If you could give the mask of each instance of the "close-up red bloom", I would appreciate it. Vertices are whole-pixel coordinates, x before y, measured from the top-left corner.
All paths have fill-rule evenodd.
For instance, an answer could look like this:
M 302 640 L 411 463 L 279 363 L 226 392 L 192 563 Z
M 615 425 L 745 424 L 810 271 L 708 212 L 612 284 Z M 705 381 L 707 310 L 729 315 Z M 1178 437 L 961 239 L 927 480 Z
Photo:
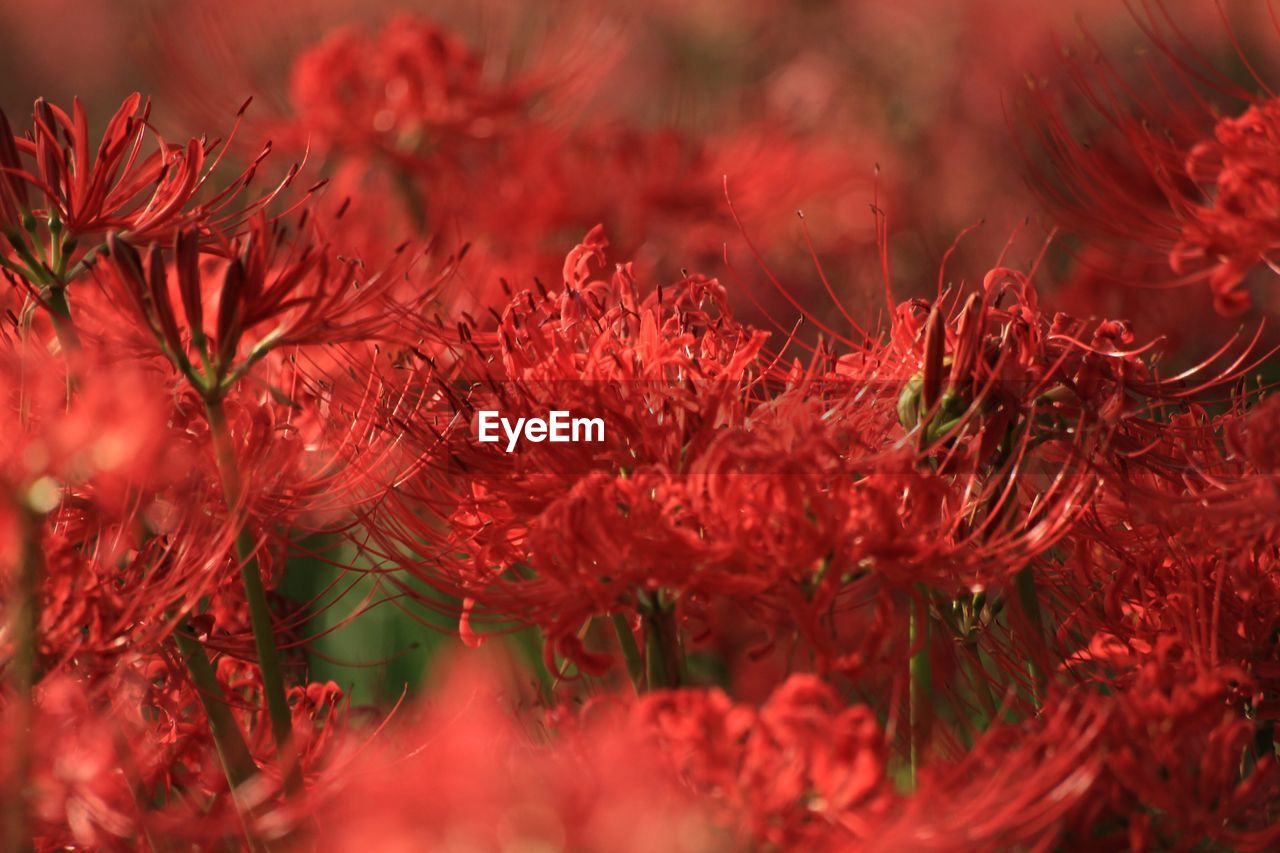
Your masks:
M 557 4 L 325 0 L 170 4 L 60 0 L 0 10 L 0 851 L 339 851 L 1280 850 L 1280 345 L 1271 315 L 1280 304 L 1280 69 L 1271 61 L 1280 13 L 1247 0 L 1077 0 L 1051 7 L 1008 0 L 734 4 L 579 0 Z

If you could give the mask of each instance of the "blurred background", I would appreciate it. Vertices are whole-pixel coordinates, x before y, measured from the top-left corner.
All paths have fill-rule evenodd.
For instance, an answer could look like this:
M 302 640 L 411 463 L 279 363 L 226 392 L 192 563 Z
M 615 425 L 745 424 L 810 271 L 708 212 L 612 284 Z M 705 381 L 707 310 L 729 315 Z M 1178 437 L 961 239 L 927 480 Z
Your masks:
M 632 210 L 607 228 L 620 253 L 661 276 L 689 267 L 726 279 L 745 314 L 784 331 L 792 327 L 794 297 L 826 321 L 851 311 L 872 326 L 885 309 L 873 205 L 885 215 L 895 298 L 934 292 L 947 251 L 965 234 L 947 263 L 946 281 L 980 280 L 1009 243 L 1009 263 L 1026 266 L 1045 248 L 1052 228 L 1028 181 L 1038 155 L 1020 146 L 1030 94 L 1071 86 L 1068 59 L 1102 57 L 1122 74 L 1148 70 L 1155 48 L 1143 27 L 1162 20 L 1236 79 L 1248 81 L 1247 69 L 1222 35 L 1226 15 L 1249 56 L 1272 56 L 1277 35 L 1267 2 L 1172 0 L 1159 6 L 1110 0 L 828 0 L 601 0 L 597 2 L 346 0 L 111 0 L 0 2 L 0 105 L 16 128 L 27 128 L 35 97 L 66 107 L 78 96 L 98 129 L 131 91 L 152 98 L 151 123 L 168 139 L 227 136 L 243 101 L 254 98 L 229 157 L 246 161 L 270 138 L 277 172 L 306 156 L 309 179 L 333 178 L 329 196 L 337 205 L 350 175 L 338 138 L 333 122 L 362 133 L 361 117 L 332 110 L 330 87 L 361 78 L 364 63 L 407 62 L 395 80 L 433 73 L 439 63 L 414 64 L 412 52 L 437 41 L 397 42 L 425 24 L 457 37 L 484 86 L 518 93 L 528 136 L 505 141 L 502 155 L 547 158 L 547 184 L 512 187 L 499 158 L 450 187 L 422 174 L 399 216 L 369 216 L 384 243 L 437 234 L 476 245 L 479 257 L 462 284 L 481 292 L 503 274 L 557 276 L 563 254 L 596 222 L 596 208 Z M 298 663 L 350 690 L 355 702 L 386 705 L 417 686 L 440 648 L 456 642 L 457 627 L 380 582 L 335 574 L 325 566 L 337 543 L 319 537 L 303 543 L 312 556 L 292 560 L 278 593 L 314 615 L 299 632 Z M 1081 313 L 1128 317 L 1147 335 L 1208 342 L 1240 323 L 1215 317 L 1207 288 L 1188 289 L 1153 300 L 1100 280 L 1079 264 L 1069 235 L 1055 239 L 1046 263 L 1045 296 Z M 485 130 L 471 126 L 462 149 L 439 148 L 471 165 L 490 156 Z M 537 662 L 538 638 L 521 631 L 501 638 Z M 780 295 L 750 251 L 754 243 L 786 292 Z M 736 225 L 724 197 L 725 178 L 743 222 Z M 633 206 L 594 202 L 622 194 L 634 197 Z M 1262 297 L 1260 315 L 1275 308 Z

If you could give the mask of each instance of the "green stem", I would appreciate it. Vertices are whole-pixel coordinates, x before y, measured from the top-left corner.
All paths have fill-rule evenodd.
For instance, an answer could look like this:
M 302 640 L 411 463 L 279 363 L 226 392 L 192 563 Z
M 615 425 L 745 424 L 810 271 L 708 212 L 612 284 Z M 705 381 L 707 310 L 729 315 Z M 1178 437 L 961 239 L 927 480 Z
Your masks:
M 920 647 L 909 659 L 909 714 L 910 784 L 913 791 L 917 785 L 919 769 L 923 755 L 932 701 L 932 683 L 929 650 L 929 630 L 927 606 L 921 607 L 912 602 L 909 618 L 909 648 Z M 928 594 L 922 589 L 918 593 L 923 596 Z
M 38 603 L 39 579 L 43 569 L 43 553 L 40 542 L 40 519 L 24 508 L 19 510 L 21 543 L 20 562 L 11 594 L 9 629 L 13 638 L 14 652 L 8 667 L 12 692 L 11 709 L 11 728 L 7 733 L 11 747 L 10 764 L 7 769 L 12 789 L 6 792 L 3 810 L 4 849 L 18 851 L 33 849 L 27 823 L 28 783 L 32 764 L 30 730 L 33 719 L 33 694 L 37 675 Z
M 50 315 L 65 363 L 67 372 L 66 379 L 68 406 L 75 392 L 78 380 L 82 347 L 80 336 L 72 318 L 64 286 L 56 285 L 49 288 L 45 301 L 48 305 Z
M 647 684 L 648 689 L 669 689 L 681 687 L 685 679 L 683 654 L 673 606 L 663 606 L 658 595 L 654 595 L 652 605 L 645 608 L 642 615 L 646 644 Z
M 172 634 L 205 711 L 218 756 L 231 789 L 233 801 L 241 818 L 246 838 L 255 851 L 266 848 L 255 841 L 248 808 L 241 803 L 238 793 L 240 788 L 258 773 L 258 769 L 216 676 L 216 672 L 203 646 L 191 632 L 189 624 L 184 623 Z
M 246 595 L 252 631 L 262 676 L 264 694 L 278 756 L 283 768 L 287 765 L 286 790 L 295 791 L 301 787 L 300 770 L 291 755 L 291 713 L 286 696 L 280 655 L 276 645 L 271 614 L 257 559 L 254 539 L 246 524 L 241 526 L 236 539 L 242 581 Z M 241 486 L 233 444 L 221 398 L 206 399 L 206 410 L 228 511 L 236 513 L 241 497 Z
M 1027 664 L 1028 672 L 1031 678 L 1033 699 L 1037 708 L 1041 705 L 1047 679 L 1045 670 L 1039 662 L 1043 648 L 1044 632 L 1037 587 L 1031 565 L 1027 566 L 1015 575 L 1015 586 L 1019 601 L 1032 634 Z
M 257 775 L 258 769 L 242 733 L 232 713 L 213 666 L 203 645 L 193 635 L 189 624 L 184 623 L 172 634 L 206 712 L 216 748 L 233 791 Z
M 974 690 L 979 702 L 986 717 L 984 728 L 988 728 L 996 722 L 998 710 L 982 660 L 980 652 L 975 648 L 970 648 L 968 652 L 967 667 L 974 685 Z
M 71 317 L 70 309 L 64 286 L 54 286 L 49 288 L 45 297 L 45 302 L 49 305 L 51 319 L 60 345 L 65 355 L 70 356 L 80 352 L 82 346 L 78 331 Z
M 642 692 L 645 673 L 645 666 L 644 661 L 627 618 L 622 613 L 613 613 L 611 618 L 631 681 L 637 693 Z

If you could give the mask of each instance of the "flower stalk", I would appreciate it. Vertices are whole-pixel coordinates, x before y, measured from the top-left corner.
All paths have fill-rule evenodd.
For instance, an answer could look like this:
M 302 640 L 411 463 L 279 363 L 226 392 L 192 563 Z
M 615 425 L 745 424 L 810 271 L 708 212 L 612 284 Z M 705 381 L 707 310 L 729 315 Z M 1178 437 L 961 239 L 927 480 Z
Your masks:
M 238 724 L 231 713 L 230 707 L 204 647 L 185 622 L 173 633 L 174 641 L 187 669 L 208 719 L 210 732 L 244 829 L 246 839 L 254 851 L 269 849 L 257 840 L 251 824 L 250 810 L 241 797 L 242 787 L 257 775 L 258 769 Z
M 256 555 L 256 544 L 247 524 L 242 524 L 236 538 L 241 576 L 247 602 L 251 626 L 260 667 L 264 694 L 273 736 L 286 778 L 286 788 L 294 792 L 301 787 L 301 773 L 291 755 L 292 717 L 286 696 L 280 655 L 275 639 L 271 614 Z M 217 463 L 228 511 L 235 513 L 241 501 L 241 482 L 225 410 L 220 397 L 211 395 L 204 401 Z
M 684 684 L 686 679 L 684 655 L 677 624 L 674 604 L 664 604 L 660 592 L 642 600 L 641 612 L 646 645 L 645 656 L 646 685 L 649 690 L 678 688 Z
M 63 284 L 49 287 L 44 298 L 49 310 L 49 314 L 60 346 L 63 352 L 69 359 L 82 350 L 82 343 L 77 329 L 72 319 L 69 305 Z
M 929 646 L 930 633 L 929 629 L 927 597 L 913 603 L 910 611 L 908 629 L 909 649 L 913 650 L 908 664 L 909 686 L 908 696 L 909 712 L 909 780 L 912 790 L 917 786 L 919 771 L 928 735 L 929 717 L 932 705 L 932 679 Z M 927 589 L 919 588 L 918 593 L 922 596 L 927 596 Z
M 636 642 L 630 625 L 626 616 L 620 613 L 613 613 L 611 618 L 632 685 L 638 694 L 643 692 L 645 676 L 645 660 Z
M 1031 680 L 1033 700 L 1037 708 L 1041 706 L 1047 684 L 1047 674 L 1039 659 L 1044 649 L 1044 631 L 1037 586 L 1031 566 L 1026 566 L 1015 575 L 1015 589 L 1031 635 L 1027 660 L 1027 669 Z

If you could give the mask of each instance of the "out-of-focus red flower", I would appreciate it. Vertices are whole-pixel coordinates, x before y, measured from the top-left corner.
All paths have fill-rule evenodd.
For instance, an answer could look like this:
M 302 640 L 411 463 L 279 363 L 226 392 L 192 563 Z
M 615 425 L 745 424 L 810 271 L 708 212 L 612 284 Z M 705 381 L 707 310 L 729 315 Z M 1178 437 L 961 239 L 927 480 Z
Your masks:
M 337 29 L 296 59 L 291 74 L 291 100 L 297 115 L 298 131 L 318 144 L 361 155 L 381 154 L 411 173 L 429 163 L 434 171 L 457 163 L 458 147 L 470 140 L 484 139 L 508 131 L 511 118 L 519 114 L 531 92 L 523 85 L 496 85 L 485 78 L 482 59 L 470 51 L 455 34 L 421 18 L 403 14 L 390 18 L 378 33 L 370 35 L 351 27 Z
M 1055 697 L 1032 719 L 1021 725 L 995 724 L 960 760 L 930 766 L 913 796 L 901 799 L 901 804 L 879 828 L 868 849 L 889 851 L 903 849 L 950 851 L 996 848 L 1050 849 L 1073 836 L 1085 815 L 1094 816 L 1105 772 L 1104 740 L 1110 718 L 1105 703 L 1094 697 Z M 1075 843 L 1086 844 L 1087 834 Z
M 59 506 L 67 492 L 81 488 L 88 490 L 95 509 L 108 512 L 135 498 L 138 488 L 159 488 L 181 478 L 184 461 L 181 445 L 171 445 L 166 422 L 166 400 L 147 371 L 131 365 L 91 364 L 85 369 L 105 381 L 89 386 L 69 400 L 66 367 L 47 353 L 0 354 L 0 402 L 12 425 L 0 437 L 0 480 L 16 499 L 27 501 L 41 513 Z
M 1194 210 L 1169 258 L 1175 274 L 1206 265 L 1213 268 L 1208 281 L 1223 312 L 1235 313 L 1250 304 L 1247 295 L 1237 291 L 1249 271 L 1261 264 L 1269 264 L 1280 245 L 1280 172 L 1275 165 L 1280 149 L 1280 103 L 1268 101 L 1251 106 L 1238 117 L 1221 119 L 1215 127 L 1212 140 L 1196 144 L 1187 155 L 1186 175 L 1200 185 L 1210 187 L 1205 204 Z
M 1271 813 L 1280 784 L 1280 770 L 1272 743 L 1258 742 L 1255 723 L 1244 716 L 1229 699 L 1243 686 L 1241 675 L 1225 668 L 1210 671 L 1184 656 L 1178 644 L 1162 639 L 1115 701 L 1116 709 L 1106 748 L 1108 772 L 1115 785 L 1111 809 L 1128 819 L 1129 844 L 1142 848 L 1157 846 L 1172 838 L 1206 838 L 1238 850 L 1270 850 L 1280 835 Z
M 350 752 L 317 791 L 313 819 L 320 821 L 317 837 L 323 849 L 338 851 L 366 849 L 369 844 L 391 851 L 458 846 L 487 852 L 536 845 L 592 850 L 648 850 L 707 851 L 729 849 L 724 835 L 707 822 L 707 809 L 684 788 L 656 751 L 643 729 L 629 723 L 626 711 L 602 701 L 575 723 L 539 736 L 519 714 L 517 699 L 491 671 L 474 664 L 454 667 L 423 707 L 401 710 L 375 741 L 356 733 L 345 738 Z
M 108 710 L 95 705 L 79 684 L 67 677 L 53 677 L 40 685 L 33 731 L 23 733 L 6 730 L 6 738 L 0 741 L 0 753 L 7 767 L 12 767 L 13 753 L 9 748 L 20 738 L 29 738 L 32 777 L 21 781 L 27 789 L 32 819 L 32 840 L 39 849 L 75 846 L 106 850 L 125 850 L 145 828 L 142 803 L 132 785 L 139 767 L 148 760 L 147 747 L 136 743 L 127 748 L 120 728 L 111 718 Z M 19 790 L 6 785 L 5 791 Z
M 1235 451 L 1262 475 L 1271 476 L 1280 474 L 1280 397 L 1269 395 L 1257 403 L 1240 418 L 1231 424 L 1232 429 L 1228 436 L 1233 442 Z
M 740 842 L 790 847 L 868 842 L 898 798 L 886 773 L 887 745 L 875 718 L 866 707 L 847 706 L 829 686 L 812 676 L 793 676 L 778 687 L 760 709 L 735 704 L 718 691 L 663 692 L 644 697 L 636 711 L 655 735 L 657 745 L 687 783 L 714 802 L 724 825 L 737 827 Z
M 1092 244 L 1126 257 L 1165 256 L 1168 274 L 1135 284 L 1164 286 L 1206 282 L 1220 314 L 1239 314 L 1253 304 L 1247 285 L 1253 272 L 1274 266 L 1280 235 L 1276 213 L 1280 192 L 1280 177 L 1274 165 L 1280 140 L 1277 124 L 1280 108 L 1224 17 L 1219 23 L 1251 78 L 1246 86 L 1221 71 L 1182 29 L 1182 22 L 1157 3 L 1144 5 L 1135 17 L 1161 58 L 1148 64 L 1146 85 L 1132 85 L 1115 65 L 1101 58 L 1087 68 L 1082 58 L 1069 59 L 1069 71 L 1079 102 L 1064 107 L 1042 90 L 1033 93 L 1035 133 L 1051 168 L 1040 172 L 1039 188 L 1058 218 Z M 1093 55 L 1102 53 L 1097 43 L 1089 39 L 1084 48 Z

